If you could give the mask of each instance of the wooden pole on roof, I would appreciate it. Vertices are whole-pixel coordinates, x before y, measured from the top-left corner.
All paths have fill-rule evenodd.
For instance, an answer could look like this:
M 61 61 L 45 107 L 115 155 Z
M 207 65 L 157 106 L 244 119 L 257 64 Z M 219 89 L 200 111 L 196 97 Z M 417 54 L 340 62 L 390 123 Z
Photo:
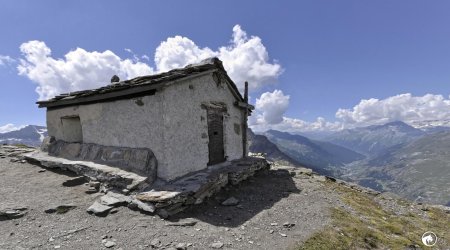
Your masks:
M 248 156 L 248 152 L 247 135 L 248 123 L 247 125 L 248 119 L 248 108 L 245 108 L 244 110 L 243 129 L 242 133 L 243 147 L 243 156 L 244 158 Z M 244 95 L 244 100 L 245 104 L 248 104 L 248 83 L 246 80 L 245 84 Z

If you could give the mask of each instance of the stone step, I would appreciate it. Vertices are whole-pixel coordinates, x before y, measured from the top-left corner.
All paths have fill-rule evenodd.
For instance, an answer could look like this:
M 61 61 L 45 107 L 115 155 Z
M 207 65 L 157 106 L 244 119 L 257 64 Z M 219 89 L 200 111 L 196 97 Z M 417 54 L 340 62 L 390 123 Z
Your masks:
M 229 162 L 216 168 L 211 168 L 186 175 L 178 179 L 160 186 L 153 186 L 152 190 L 140 193 L 135 196 L 136 199 L 154 206 L 159 214 L 164 217 L 178 213 L 188 207 L 189 205 L 202 203 L 205 198 L 210 197 L 219 191 L 228 184 L 235 185 L 253 175 L 259 171 L 269 169 L 270 166 L 264 158 L 248 157 L 249 158 Z
M 25 159 L 32 163 L 38 163 L 43 166 L 49 168 L 55 168 L 66 169 L 81 175 L 92 179 L 96 179 L 101 182 L 120 189 L 125 189 L 132 190 L 139 189 L 145 185 L 146 185 L 147 177 L 136 174 L 136 173 L 125 171 L 119 168 L 87 161 L 80 161 L 70 160 L 58 157 L 50 156 L 47 154 L 49 153 L 38 150 L 37 151 L 30 153 L 24 155 Z

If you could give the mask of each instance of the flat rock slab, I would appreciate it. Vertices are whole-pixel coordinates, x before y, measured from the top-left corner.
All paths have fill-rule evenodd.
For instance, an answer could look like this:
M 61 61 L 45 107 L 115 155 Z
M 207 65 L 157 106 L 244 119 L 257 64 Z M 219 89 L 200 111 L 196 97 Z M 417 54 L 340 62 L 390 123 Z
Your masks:
M 74 161 L 58 157 L 50 156 L 45 152 L 38 151 L 23 155 L 29 162 L 37 162 L 46 167 L 51 168 L 56 168 L 67 169 L 76 173 L 90 178 L 94 178 L 100 181 L 121 189 L 135 190 L 146 183 L 147 177 L 139 175 L 135 173 L 125 171 L 119 168 L 109 166 L 87 161 Z
M 131 197 L 121 194 L 110 191 L 105 195 L 101 197 L 100 198 L 100 203 L 107 206 L 117 206 L 129 203 L 131 202 Z
M 154 204 L 158 214 L 164 218 L 182 211 L 190 205 L 202 203 L 205 198 L 210 197 L 214 194 L 220 191 L 220 189 L 229 184 L 234 185 L 254 175 L 257 171 L 269 169 L 270 165 L 264 158 L 249 157 L 244 159 L 231 162 L 228 164 L 222 164 L 218 167 L 212 167 L 205 170 L 186 175 L 170 183 L 155 187 L 149 191 L 140 193 L 135 196 L 137 200 L 143 201 L 147 204 Z M 235 205 L 240 202 L 235 199 L 231 199 L 224 203 L 228 205 Z
M 0 221 L 5 220 L 15 219 L 20 218 L 27 214 L 27 210 L 29 210 L 25 207 L 18 207 L 16 208 L 6 208 L 0 209 Z
M 103 215 L 109 212 L 113 207 L 101 204 L 100 202 L 96 201 L 95 201 L 87 210 L 88 213 L 92 213 L 96 215 Z
M 135 209 L 139 209 L 145 212 L 152 213 L 154 213 L 156 210 L 155 206 L 151 203 L 144 202 L 136 199 L 134 199 L 130 202 L 129 207 Z
M 227 199 L 221 203 L 224 206 L 234 206 L 238 204 L 239 202 L 239 200 L 234 197 L 231 197 Z
M 187 227 L 193 226 L 197 224 L 197 221 L 193 219 L 184 219 L 186 220 L 182 220 L 174 222 L 169 222 L 164 225 L 168 226 L 172 226 Z
M 77 207 L 75 206 L 77 205 L 67 204 L 62 204 L 64 205 L 60 205 L 52 207 L 51 207 L 45 210 L 45 213 L 50 213 L 48 214 L 55 213 L 62 214 L 67 212 Z

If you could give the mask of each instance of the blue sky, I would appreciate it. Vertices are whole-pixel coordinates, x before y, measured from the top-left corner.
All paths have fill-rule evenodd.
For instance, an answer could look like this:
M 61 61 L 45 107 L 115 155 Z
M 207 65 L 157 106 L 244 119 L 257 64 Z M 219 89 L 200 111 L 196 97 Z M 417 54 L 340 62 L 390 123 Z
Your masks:
M 269 56 L 267 63 L 280 65 L 282 69 L 273 84 L 263 84 L 252 92 L 253 102 L 265 92 L 282 91 L 281 98 L 289 95 L 280 109 L 270 110 L 277 102 L 260 103 L 260 122 L 264 123 L 264 118 L 274 113 L 297 122 L 298 127 L 315 121 L 319 116 L 329 123 L 358 124 L 364 125 L 397 119 L 408 121 L 416 119 L 444 119 L 447 115 L 450 80 L 450 1 L 307 1 L 226 1 L 220 2 L 198 1 L 30 1 L 1 1 L 0 16 L 0 55 L 13 59 L 0 65 L 1 90 L 0 95 L 0 126 L 10 123 L 15 125 L 32 124 L 45 124 L 45 111 L 37 109 L 35 102 L 39 97 L 35 90 L 38 85 L 26 75 L 18 75 L 17 66 L 24 57 L 19 48 L 23 43 L 34 40 L 43 41 L 51 50 L 51 56 L 56 59 L 63 58 L 69 52 L 81 47 L 88 52 L 109 50 L 122 59 L 132 58 L 133 54 L 124 49 L 130 49 L 138 56 L 147 55 L 151 60 L 139 59 L 156 70 L 154 60 L 156 48 L 170 37 L 178 35 L 190 39 L 200 48 L 207 47 L 214 51 L 221 47 L 230 45 L 234 26 L 238 24 L 247 35 L 259 37 Z M 361 99 L 377 98 L 379 102 L 361 103 Z M 339 118 L 335 117 L 338 109 L 346 109 Z M 437 102 L 423 109 L 423 102 Z M 394 108 L 402 105 L 404 109 L 399 111 Z M 379 115 L 368 118 L 373 112 Z M 397 96 L 410 92 L 409 96 Z M 285 124 L 284 128 L 288 130 L 290 125 Z M 272 99 L 276 95 L 265 96 Z

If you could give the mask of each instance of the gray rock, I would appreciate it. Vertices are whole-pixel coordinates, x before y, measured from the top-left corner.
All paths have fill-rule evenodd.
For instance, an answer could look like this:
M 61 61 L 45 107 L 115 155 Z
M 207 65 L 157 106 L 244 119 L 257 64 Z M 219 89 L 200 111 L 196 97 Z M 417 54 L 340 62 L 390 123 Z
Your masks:
M 218 241 L 219 242 L 215 242 L 211 244 L 211 247 L 215 249 L 219 249 L 223 247 L 224 245 L 222 242 Z
M 68 212 L 68 211 L 73 209 L 77 207 L 76 206 L 71 204 L 63 204 L 65 205 L 60 205 L 46 209 L 45 212 L 49 214 L 54 213 L 62 214 Z
M 100 182 L 96 181 L 89 181 L 89 186 L 95 188 L 95 189 L 99 189 L 100 187 Z
M 92 213 L 96 215 L 100 215 L 105 214 L 110 211 L 113 207 L 107 206 L 102 204 L 97 201 L 95 201 L 87 210 L 88 213 Z
M 186 250 L 187 248 L 186 244 L 184 243 L 179 243 L 174 247 L 178 250 Z
M 100 198 L 100 203 L 104 205 L 111 206 L 117 206 L 131 202 L 131 198 L 127 196 L 117 193 L 110 191 L 105 195 L 101 197 Z
M 161 245 L 161 241 L 160 240 L 156 238 L 157 239 L 154 239 L 150 242 L 150 246 L 155 248 L 160 246 Z
M 27 208 L 25 207 L 19 207 L 17 208 L 11 208 L 1 209 L 0 212 L 0 221 L 5 220 L 15 219 L 20 218 L 27 214 Z
M 291 228 L 295 226 L 295 223 L 285 222 L 283 225 L 283 227 L 287 228 Z
M 117 245 L 116 244 L 114 241 L 106 241 L 105 243 L 104 241 L 104 246 L 107 248 L 111 248 Z
M 85 191 L 85 193 L 90 194 L 96 193 L 99 191 L 95 188 L 91 187 L 89 189 Z
M 154 213 L 156 209 L 154 205 L 150 203 L 140 201 L 136 199 L 132 199 L 129 206 L 131 208 L 137 208 L 146 212 L 153 213 Z
M 231 197 L 227 199 L 221 203 L 222 205 L 227 206 L 234 206 L 238 204 L 239 202 L 239 200 L 234 197 Z
M 185 220 L 174 222 L 172 222 L 166 223 L 166 226 L 174 226 L 187 227 L 196 225 L 197 221 L 191 219 L 187 219 Z

